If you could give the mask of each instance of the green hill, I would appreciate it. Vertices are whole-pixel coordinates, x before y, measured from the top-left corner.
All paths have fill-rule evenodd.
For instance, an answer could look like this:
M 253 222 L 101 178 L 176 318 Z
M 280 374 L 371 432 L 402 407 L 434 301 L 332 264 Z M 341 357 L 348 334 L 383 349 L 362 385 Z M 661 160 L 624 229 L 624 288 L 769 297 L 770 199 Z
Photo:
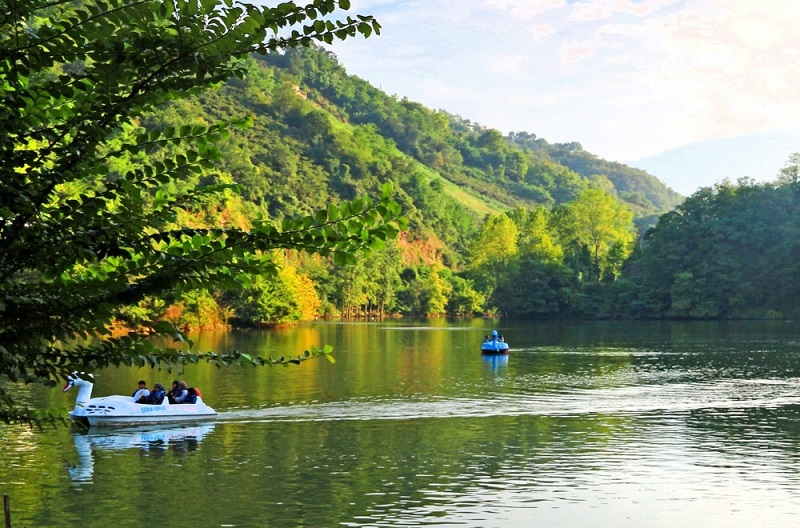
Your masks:
M 510 207 L 533 204 L 558 204 L 571 200 L 589 182 L 604 178 L 610 181 L 615 194 L 641 216 L 665 212 L 682 201 L 682 197 L 646 172 L 617 163 L 608 162 L 582 150 L 579 143 L 551 145 L 532 134 L 522 132 L 503 137 L 499 132 L 442 111 L 434 111 L 406 99 L 398 100 L 373 87 L 363 80 L 349 75 L 333 54 L 316 49 L 295 49 L 283 54 L 275 54 L 261 58 L 265 62 L 289 73 L 307 93 L 308 98 L 330 108 L 333 113 L 354 124 L 373 124 L 383 137 L 393 140 L 401 151 L 434 170 L 449 181 L 480 195 L 494 198 Z
M 603 195 L 627 208 L 640 230 L 683 199 L 646 172 L 601 159 L 583 150 L 578 143 L 552 144 L 526 131 L 505 135 L 466 119 L 385 94 L 363 80 L 348 74 L 331 53 L 316 48 L 301 48 L 249 59 L 247 74 L 201 94 L 170 102 L 139 124 L 147 130 L 241 120 L 248 122 L 214 144 L 218 152 L 214 171 L 185 174 L 176 185 L 187 188 L 236 183 L 240 191 L 180 219 L 184 224 L 245 224 L 258 215 L 278 220 L 308 214 L 326 205 L 375 193 L 385 182 L 391 182 L 410 228 L 387 254 L 346 270 L 304 259 L 290 263 L 316 287 L 322 313 L 465 313 L 515 305 L 497 293 L 515 294 L 514 282 L 537 275 L 550 285 L 535 286 L 543 295 L 525 299 L 519 313 L 553 314 L 554 296 L 572 295 L 566 302 L 575 314 L 597 313 L 584 303 L 586 281 L 614 280 L 632 247 L 631 220 Z M 534 268 L 494 269 L 492 260 L 477 265 L 476 243 L 498 245 L 497 228 L 508 245 L 521 248 L 511 260 Z M 601 207 L 606 217 L 601 241 L 597 231 L 579 226 L 586 208 Z M 485 223 L 486 217 L 507 212 L 504 222 Z M 257 297 L 279 299 L 282 293 L 263 291 Z M 150 161 L 168 153 L 151 152 Z M 241 315 L 243 308 L 233 301 L 234 310 Z
M 242 195 L 247 204 L 276 218 L 308 213 L 321 204 L 374 192 L 384 181 L 392 181 L 411 224 L 412 236 L 440 239 L 452 261 L 458 261 L 475 235 L 476 227 L 488 213 L 568 203 L 591 184 L 604 186 L 641 218 L 670 211 L 682 199 L 655 178 L 639 170 L 602 160 L 574 145 L 551 145 L 531 134 L 519 133 L 507 136 L 442 111 L 434 111 L 407 99 L 397 100 L 356 77 L 348 75 L 332 54 L 319 49 L 300 48 L 253 59 L 248 76 L 230 81 L 219 90 L 176 102 L 153 117 L 152 127 L 251 116 L 252 127 L 232 134 L 220 147 L 221 179 L 242 185 Z

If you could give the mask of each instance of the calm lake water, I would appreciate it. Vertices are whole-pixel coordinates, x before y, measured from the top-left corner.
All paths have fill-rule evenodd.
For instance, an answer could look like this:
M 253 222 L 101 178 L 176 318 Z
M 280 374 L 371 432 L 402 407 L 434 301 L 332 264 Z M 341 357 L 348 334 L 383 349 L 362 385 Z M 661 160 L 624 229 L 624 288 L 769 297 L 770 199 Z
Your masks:
M 317 323 L 286 330 L 215 333 L 194 336 L 199 350 L 232 350 L 276 356 L 327 343 L 335 346 L 335 365 L 322 359 L 287 368 L 189 368 L 180 377 L 201 388 L 206 401 L 221 413 L 215 422 L 188 427 L 80 432 L 65 429 L 40 431 L 0 426 L 0 493 L 10 495 L 13 527 L 139 527 L 143 526 L 206 527 L 458 526 L 471 527 L 800 527 L 800 325 L 788 323 L 505 323 L 498 327 L 513 349 L 508 359 L 481 357 L 479 344 L 498 322 L 475 320 L 465 322 Z M 97 373 L 96 395 L 133 392 L 139 378 L 168 385 L 176 375 L 161 371 L 116 369 Z M 75 394 L 52 391 L 22 393 L 21 398 L 46 407 L 73 407 Z

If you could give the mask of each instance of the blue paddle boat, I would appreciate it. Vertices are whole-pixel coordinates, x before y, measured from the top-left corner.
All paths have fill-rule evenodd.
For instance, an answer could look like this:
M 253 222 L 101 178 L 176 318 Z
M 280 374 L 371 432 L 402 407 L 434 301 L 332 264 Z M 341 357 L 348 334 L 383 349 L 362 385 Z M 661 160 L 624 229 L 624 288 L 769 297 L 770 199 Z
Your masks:
M 507 355 L 509 352 L 509 345 L 505 342 L 503 337 L 495 330 L 492 330 L 491 336 L 487 336 L 482 344 L 481 351 L 483 355 Z

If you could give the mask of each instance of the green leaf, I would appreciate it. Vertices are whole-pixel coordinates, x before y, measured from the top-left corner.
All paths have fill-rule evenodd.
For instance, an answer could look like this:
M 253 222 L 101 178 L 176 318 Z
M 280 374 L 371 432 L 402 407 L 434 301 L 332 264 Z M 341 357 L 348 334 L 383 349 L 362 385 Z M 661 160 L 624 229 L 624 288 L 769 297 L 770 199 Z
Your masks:
M 343 216 L 339 208 L 332 204 L 328 208 L 327 215 L 328 219 L 332 222 L 339 220 Z
M 181 333 L 172 323 L 165 320 L 161 320 L 153 323 L 153 330 L 159 333 L 172 335 Z

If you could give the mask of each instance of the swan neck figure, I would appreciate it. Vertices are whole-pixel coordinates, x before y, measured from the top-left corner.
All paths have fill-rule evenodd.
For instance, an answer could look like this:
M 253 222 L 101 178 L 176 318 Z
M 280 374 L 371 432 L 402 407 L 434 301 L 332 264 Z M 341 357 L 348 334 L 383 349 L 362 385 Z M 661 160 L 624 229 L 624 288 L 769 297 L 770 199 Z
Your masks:
M 67 382 L 63 389 L 63 392 L 67 392 L 73 387 L 78 387 L 78 393 L 76 397 L 76 404 L 73 412 L 78 413 L 90 402 L 93 388 L 93 382 L 92 382 L 80 377 L 78 373 L 74 373 L 67 378 Z

